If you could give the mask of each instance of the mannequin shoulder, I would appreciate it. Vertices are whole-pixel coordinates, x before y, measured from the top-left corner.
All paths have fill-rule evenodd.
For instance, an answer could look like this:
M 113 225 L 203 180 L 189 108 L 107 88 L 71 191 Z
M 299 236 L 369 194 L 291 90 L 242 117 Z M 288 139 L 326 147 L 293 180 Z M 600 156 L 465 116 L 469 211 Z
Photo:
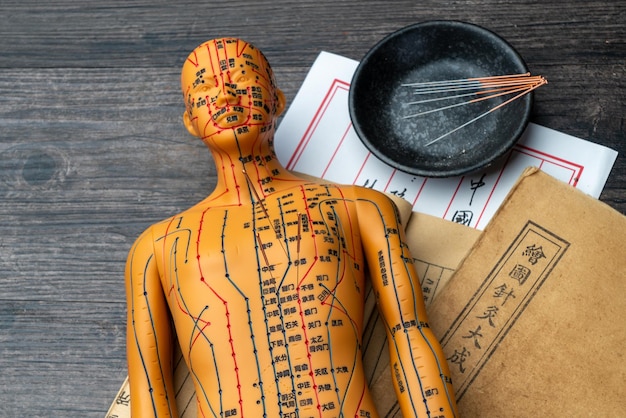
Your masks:
M 380 191 L 374 189 L 361 186 L 352 185 L 350 186 L 344 186 L 346 191 L 346 195 L 349 193 L 352 199 L 358 202 L 367 202 L 386 207 L 392 207 L 395 205 L 392 199 L 387 194 Z

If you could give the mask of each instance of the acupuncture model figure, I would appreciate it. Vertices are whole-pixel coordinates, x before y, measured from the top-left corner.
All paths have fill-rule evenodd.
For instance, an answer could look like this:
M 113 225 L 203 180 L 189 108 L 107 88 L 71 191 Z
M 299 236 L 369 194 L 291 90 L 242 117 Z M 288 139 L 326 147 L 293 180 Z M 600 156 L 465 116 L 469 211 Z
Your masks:
M 451 417 L 457 414 L 449 370 L 437 340 L 429 328 L 419 284 L 394 204 L 383 194 L 367 188 L 313 182 L 291 174 L 277 160 L 272 144 L 277 117 L 285 107 L 285 98 L 275 83 L 272 70 L 261 52 L 250 44 L 238 39 L 212 39 L 191 52 L 182 69 L 182 89 L 186 107 L 184 123 L 191 134 L 201 139 L 212 153 L 217 169 L 217 187 L 206 199 L 187 210 L 147 229 L 137 240 L 129 254 L 126 273 L 128 312 L 127 348 L 133 417 L 177 417 L 172 371 L 172 339 L 175 332 L 195 386 L 199 417 L 275 418 L 284 417 L 378 417 L 368 388 L 361 358 L 365 279 L 368 271 L 387 332 L 393 382 L 404 417 Z

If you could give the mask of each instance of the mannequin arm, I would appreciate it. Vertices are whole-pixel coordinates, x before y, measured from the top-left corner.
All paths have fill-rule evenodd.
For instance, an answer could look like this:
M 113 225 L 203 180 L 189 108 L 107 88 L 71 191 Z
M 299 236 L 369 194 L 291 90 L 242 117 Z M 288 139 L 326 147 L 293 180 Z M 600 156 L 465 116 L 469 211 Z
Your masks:
M 173 387 L 171 326 L 168 308 L 161 285 L 160 278 L 154 255 L 152 235 L 149 230 L 139 237 L 130 251 L 126 266 L 127 324 L 127 352 L 131 398 L 131 411 L 133 417 L 178 417 Z
M 420 286 L 414 267 L 412 258 L 404 238 L 404 231 L 393 203 L 385 196 L 372 190 L 364 191 L 358 202 L 358 216 L 364 251 L 381 315 L 385 324 L 390 352 L 390 365 L 394 386 L 402 413 L 405 418 L 414 417 L 450 417 L 457 416 L 456 404 L 449 371 L 444 354 L 437 339 L 432 332 L 429 326 Z

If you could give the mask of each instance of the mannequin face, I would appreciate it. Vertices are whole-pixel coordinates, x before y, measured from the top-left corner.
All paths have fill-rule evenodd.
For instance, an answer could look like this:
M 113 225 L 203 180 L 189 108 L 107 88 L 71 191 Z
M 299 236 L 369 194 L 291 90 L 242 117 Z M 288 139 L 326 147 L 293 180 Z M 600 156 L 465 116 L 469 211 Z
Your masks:
M 237 39 L 215 39 L 202 44 L 190 54 L 183 67 L 181 78 L 182 88 L 187 110 L 184 116 L 185 125 L 191 134 L 209 142 L 226 133 L 233 132 L 239 136 L 249 133 L 262 133 L 271 128 L 276 117 L 284 109 L 284 96 L 275 86 L 272 71 L 262 53 L 252 45 Z

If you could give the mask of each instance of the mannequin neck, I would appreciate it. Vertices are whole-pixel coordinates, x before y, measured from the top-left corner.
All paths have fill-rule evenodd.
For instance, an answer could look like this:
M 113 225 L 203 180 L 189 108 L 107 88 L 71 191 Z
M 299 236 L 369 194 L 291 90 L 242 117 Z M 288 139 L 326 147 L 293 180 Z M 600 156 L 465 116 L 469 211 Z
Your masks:
M 212 200 L 218 200 L 224 204 L 235 205 L 240 205 L 264 199 L 267 195 L 293 185 L 302 180 L 290 172 L 277 160 L 273 145 L 273 131 L 258 136 L 253 140 L 239 137 L 228 141 L 211 141 L 207 143 L 214 159 L 217 171 L 217 182 L 215 190 L 211 195 Z

